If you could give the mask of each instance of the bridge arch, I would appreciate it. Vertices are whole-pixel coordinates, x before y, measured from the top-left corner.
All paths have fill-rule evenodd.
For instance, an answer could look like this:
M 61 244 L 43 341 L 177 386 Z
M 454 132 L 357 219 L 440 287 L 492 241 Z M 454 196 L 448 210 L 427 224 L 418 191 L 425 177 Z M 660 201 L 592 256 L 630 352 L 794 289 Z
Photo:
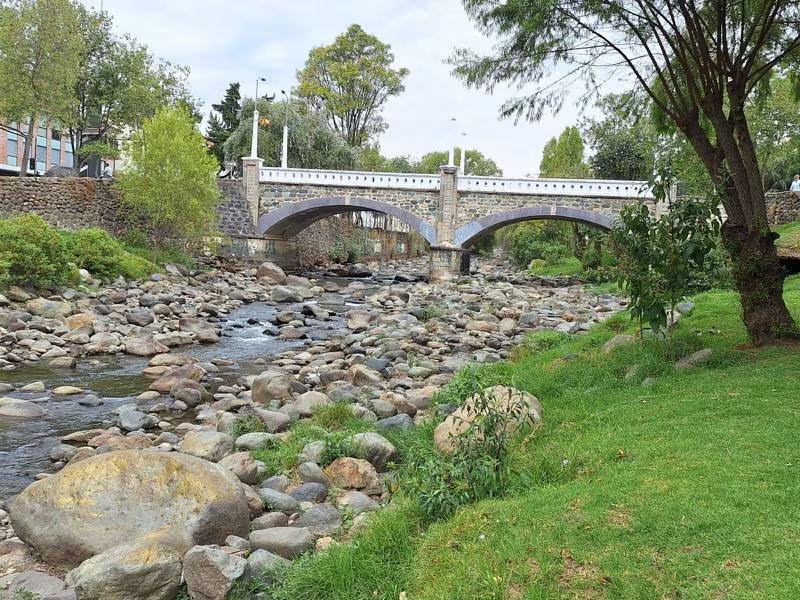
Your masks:
M 603 214 L 575 208 L 556 206 L 531 206 L 484 216 L 464 225 L 456 230 L 454 238 L 455 244 L 463 248 L 468 248 L 470 244 L 483 235 L 490 232 L 506 226 L 523 221 L 549 219 L 572 221 L 594 226 L 607 231 L 611 229 L 614 222 L 613 218 Z
M 361 197 L 329 196 L 290 203 L 263 214 L 259 217 L 257 230 L 259 235 L 267 235 L 286 238 L 293 237 L 313 223 L 324 218 L 347 212 L 371 211 L 388 214 L 404 222 L 421 235 L 432 245 L 437 244 L 437 234 L 435 226 L 425 221 L 407 210 L 383 202 Z

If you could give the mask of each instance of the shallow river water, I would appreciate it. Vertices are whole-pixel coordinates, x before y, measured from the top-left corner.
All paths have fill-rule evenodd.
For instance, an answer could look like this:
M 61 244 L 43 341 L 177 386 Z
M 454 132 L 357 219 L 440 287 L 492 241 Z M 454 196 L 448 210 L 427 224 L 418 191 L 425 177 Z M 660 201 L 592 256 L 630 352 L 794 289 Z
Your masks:
M 153 379 L 140 375 L 147 365 L 148 359 L 119 354 L 114 356 L 81 358 L 74 370 L 51 370 L 43 366 L 32 366 L 10 371 L 0 371 L 0 381 L 20 386 L 41 380 L 49 390 L 62 385 L 76 386 L 103 399 L 104 404 L 94 407 L 81 406 L 77 401 L 86 394 L 56 398 L 45 392 L 31 393 L 12 392 L 6 395 L 31 400 L 41 399 L 41 405 L 48 411 L 44 418 L 0 421 L 0 501 L 18 493 L 31 482 L 36 474 L 50 470 L 52 463 L 49 458 L 49 450 L 58 443 L 58 436 L 98 426 L 110 426 L 114 418 L 113 410 L 123 404 L 133 402 L 135 397 L 147 389 Z M 334 317 L 331 321 L 314 322 L 309 319 L 306 332 L 309 339 L 290 342 L 281 340 L 265 331 L 269 319 L 280 310 L 302 311 L 302 304 L 286 304 L 279 307 L 254 302 L 231 312 L 221 323 L 223 335 L 219 343 L 208 345 L 197 345 L 173 349 L 173 353 L 193 356 L 202 362 L 221 357 L 235 362 L 233 366 L 220 367 L 220 373 L 215 375 L 226 382 L 234 382 L 241 376 L 260 372 L 264 368 L 255 363 L 256 359 L 263 358 L 331 336 L 343 328 L 342 317 Z

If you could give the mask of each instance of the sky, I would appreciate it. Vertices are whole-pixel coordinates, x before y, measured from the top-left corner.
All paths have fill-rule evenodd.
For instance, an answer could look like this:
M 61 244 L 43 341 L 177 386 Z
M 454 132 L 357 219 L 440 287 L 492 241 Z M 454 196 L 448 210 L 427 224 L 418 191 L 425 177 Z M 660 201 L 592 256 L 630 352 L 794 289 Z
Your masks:
M 489 52 L 494 41 L 483 37 L 468 19 L 459 0 L 243 0 L 224 2 L 208 0 L 102 0 L 103 9 L 111 14 L 118 32 L 132 34 L 139 42 L 147 45 L 155 56 L 190 67 L 189 88 L 203 104 L 202 113 L 207 116 L 212 104 L 220 101 L 230 82 L 240 81 L 242 96 L 254 97 L 257 78 L 264 77 L 258 94 L 288 92 L 296 83 L 296 71 L 303 66 L 311 48 L 329 44 L 354 22 L 392 47 L 396 66 L 410 69 L 405 92 L 388 100 L 383 115 L 390 128 L 378 139 L 384 156 L 408 155 L 416 157 L 433 150 L 443 150 L 454 144 L 475 148 L 496 161 L 507 176 L 518 177 L 537 174 L 543 145 L 567 126 L 576 124 L 581 115 L 573 102 L 567 102 L 559 115 L 546 115 L 539 124 L 499 119 L 499 107 L 514 91 L 499 87 L 493 95 L 467 88 L 452 76 L 444 60 L 459 46 Z M 101 0 L 83 0 L 89 7 L 100 8 Z

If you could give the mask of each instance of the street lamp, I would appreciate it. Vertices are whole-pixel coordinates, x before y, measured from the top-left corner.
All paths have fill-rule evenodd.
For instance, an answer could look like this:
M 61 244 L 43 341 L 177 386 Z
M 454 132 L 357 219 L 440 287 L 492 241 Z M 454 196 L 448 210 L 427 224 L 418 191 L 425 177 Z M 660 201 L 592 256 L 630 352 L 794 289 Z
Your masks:
M 460 161 L 459 174 L 464 176 L 465 172 L 465 153 L 466 139 L 467 133 L 465 132 L 461 132 L 462 139 Z
M 250 158 L 257 158 L 257 144 L 259 121 L 259 116 L 257 103 L 258 101 L 258 87 L 260 81 L 266 82 L 266 78 L 261 77 L 256 79 L 256 89 L 254 106 L 253 117 Z
M 285 110 L 285 114 L 283 131 L 282 152 L 282 157 L 281 168 L 285 169 L 288 168 L 288 115 L 290 106 L 288 97 L 285 90 L 281 90 L 281 93 L 284 97 L 286 103 Z
M 449 145 L 448 164 L 450 166 L 454 166 L 454 145 L 453 138 L 452 134 L 455 127 L 456 117 L 450 117 L 451 127 L 450 136 L 451 142 Z

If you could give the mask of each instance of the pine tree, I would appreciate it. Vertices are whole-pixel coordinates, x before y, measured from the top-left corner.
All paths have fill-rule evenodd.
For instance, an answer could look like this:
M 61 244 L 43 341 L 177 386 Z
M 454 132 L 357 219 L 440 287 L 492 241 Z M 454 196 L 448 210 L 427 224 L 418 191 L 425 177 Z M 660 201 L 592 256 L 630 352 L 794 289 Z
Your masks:
M 240 82 L 232 82 L 229 86 L 223 99 L 220 103 L 212 104 L 212 110 L 210 114 L 206 138 L 212 145 L 211 151 L 222 167 L 225 159 L 224 150 L 225 141 L 238 126 L 241 107 L 240 102 Z

